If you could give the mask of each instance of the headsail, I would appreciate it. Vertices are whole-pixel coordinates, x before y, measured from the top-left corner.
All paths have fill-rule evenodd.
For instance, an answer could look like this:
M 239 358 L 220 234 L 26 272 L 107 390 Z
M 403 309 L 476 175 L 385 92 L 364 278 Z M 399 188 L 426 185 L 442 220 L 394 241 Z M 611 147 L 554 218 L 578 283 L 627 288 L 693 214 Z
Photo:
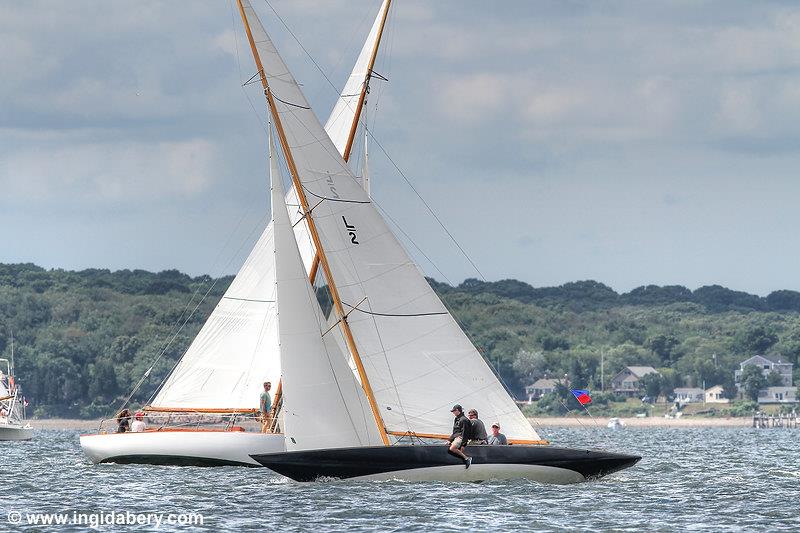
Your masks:
M 286 392 L 283 402 L 283 427 L 287 450 L 301 450 L 376 445 L 381 443 L 376 426 L 372 422 L 363 394 L 336 342 L 324 342 L 322 333 L 327 328 L 301 259 L 285 204 L 282 183 L 275 161 L 273 144 L 270 138 L 273 225 L 275 232 L 275 247 L 274 251 L 277 294 L 278 321 L 283 387 Z
M 259 395 L 264 381 L 277 382 L 280 376 L 280 367 L 278 358 L 273 255 L 273 230 L 270 225 L 264 231 L 230 286 L 174 370 L 166 380 L 152 404 L 151 409 L 220 410 L 244 411 L 257 409 Z
M 351 332 L 356 348 L 350 353 L 363 364 L 379 415 L 388 431 L 440 434 L 448 430 L 452 419 L 448 409 L 455 403 L 477 409 L 484 420 L 500 421 L 509 438 L 536 441 L 538 437 L 505 389 L 447 310 L 372 204 L 369 198 L 338 152 L 310 107 L 298 84 L 283 61 L 246 0 L 241 0 L 241 11 L 249 25 L 257 64 L 264 69 L 263 83 L 269 83 L 268 97 L 274 117 L 279 117 L 283 134 L 282 145 L 295 166 L 293 173 L 313 210 L 310 214 L 326 261 L 332 290 L 334 281 L 343 311 L 331 316 Z
M 363 106 L 381 38 L 392 0 L 384 0 L 380 10 L 356 63 L 332 112 L 326 124 L 325 128 L 334 144 L 347 162 L 348 160 L 361 116 L 361 110 Z

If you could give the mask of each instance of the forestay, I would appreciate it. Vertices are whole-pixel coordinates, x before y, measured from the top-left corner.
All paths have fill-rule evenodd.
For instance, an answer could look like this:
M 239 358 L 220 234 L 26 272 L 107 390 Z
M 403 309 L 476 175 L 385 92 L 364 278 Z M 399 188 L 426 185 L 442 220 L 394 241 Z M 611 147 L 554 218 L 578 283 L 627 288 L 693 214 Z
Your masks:
M 276 109 L 309 204 L 313 209 L 312 215 L 335 282 L 348 316 L 348 321 L 387 430 L 439 434 L 449 431 L 453 419 L 449 411 L 454 402 L 477 410 L 483 420 L 500 422 L 507 436 L 517 439 L 538 440 L 537 435 L 486 363 L 446 309 L 371 203 L 369 198 L 343 160 L 310 107 L 302 92 L 247 2 L 242 2 L 275 102 Z
M 272 198 L 273 225 L 275 229 L 275 247 L 274 251 L 278 308 L 278 324 L 284 396 L 282 411 L 286 447 L 288 451 L 375 445 L 381 442 L 366 399 L 336 343 L 324 341 L 322 333 L 327 328 L 303 264 L 287 212 L 280 175 L 271 154 Z

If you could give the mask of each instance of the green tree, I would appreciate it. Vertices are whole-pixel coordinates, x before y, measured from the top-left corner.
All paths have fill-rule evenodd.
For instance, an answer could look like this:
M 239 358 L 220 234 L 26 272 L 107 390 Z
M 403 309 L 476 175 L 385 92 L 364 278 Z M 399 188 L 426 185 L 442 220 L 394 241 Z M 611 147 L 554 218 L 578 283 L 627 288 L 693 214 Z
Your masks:
M 646 347 L 659 357 L 663 362 L 668 364 L 673 362 L 673 356 L 675 348 L 680 344 L 680 341 L 672 335 L 659 334 L 651 338 L 646 341 Z
M 767 386 L 767 380 L 763 375 L 761 368 L 756 365 L 747 365 L 742 372 L 740 381 L 745 397 L 753 401 L 757 401 L 759 391 Z
M 645 375 L 639 380 L 640 386 L 646 395 L 656 400 L 664 391 L 665 385 L 665 381 L 662 375 L 658 373 L 651 373 Z
M 781 374 L 774 370 L 768 374 L 766 378 L 767 386 L 772 387 L 776 387 L 783 386 L 783 378 Z
M 741 333 L 737 338 L 747 353 L 754 354 L 762 354 L 766 352 L 777 343 L 779 339 L 777 334 L 770 328 L 760 325 L 751 327 Z

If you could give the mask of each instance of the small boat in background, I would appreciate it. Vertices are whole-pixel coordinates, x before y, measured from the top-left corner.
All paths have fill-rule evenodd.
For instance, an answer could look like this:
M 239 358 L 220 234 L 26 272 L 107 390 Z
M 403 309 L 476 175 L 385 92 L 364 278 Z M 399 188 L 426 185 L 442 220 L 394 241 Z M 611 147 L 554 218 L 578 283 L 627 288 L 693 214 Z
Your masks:
M 615 417 L 609 419 L 607 426 L 610 429 L 622 429 L 626 427 L 626 424 L 622 419 Z
M 33 428 L 26 421 L 25 411 L 26 401 L 21 395 L 21 389 L 15 382 L 13 359 L 13 340 L 12 338 L 11 349 L 12 356 L 11 360 L 0 358 L 0 441 L 9 441 L 30 440 L 33 435 Z

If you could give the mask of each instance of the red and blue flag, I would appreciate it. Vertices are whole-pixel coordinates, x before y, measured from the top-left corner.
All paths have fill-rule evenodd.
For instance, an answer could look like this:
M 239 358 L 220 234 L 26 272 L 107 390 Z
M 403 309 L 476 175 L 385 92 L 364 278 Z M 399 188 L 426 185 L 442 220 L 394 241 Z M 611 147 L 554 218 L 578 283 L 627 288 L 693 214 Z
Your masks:
M 588 390 L 576 389 L 571 389 L 572 394 L 574 395 L 578 402 L 582 405 L 586 405 L 591 403 L 592 401 Z

